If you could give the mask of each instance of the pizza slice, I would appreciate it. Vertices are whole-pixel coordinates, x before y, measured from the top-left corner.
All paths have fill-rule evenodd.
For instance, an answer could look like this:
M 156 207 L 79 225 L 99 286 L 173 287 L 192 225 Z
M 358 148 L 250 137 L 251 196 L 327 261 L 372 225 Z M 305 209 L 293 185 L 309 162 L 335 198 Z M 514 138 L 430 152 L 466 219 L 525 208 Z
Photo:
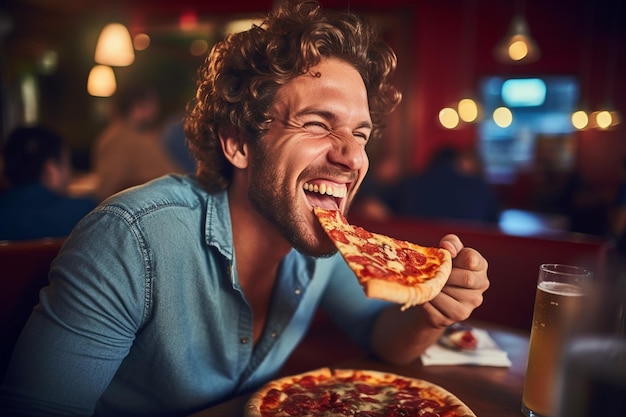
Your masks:
M 361 227 L 350 225 L 340 211 L 314 207 L 314 212 L 322 227 L 355 274 L 368 297 L 381 299 L 401 304 L 403 310 L 415 305 L 422 304 L 431 300 L 439 293 L 445 284 L 452 269 L 451 254 L 446 249 L 422 246 L 365 230 Z

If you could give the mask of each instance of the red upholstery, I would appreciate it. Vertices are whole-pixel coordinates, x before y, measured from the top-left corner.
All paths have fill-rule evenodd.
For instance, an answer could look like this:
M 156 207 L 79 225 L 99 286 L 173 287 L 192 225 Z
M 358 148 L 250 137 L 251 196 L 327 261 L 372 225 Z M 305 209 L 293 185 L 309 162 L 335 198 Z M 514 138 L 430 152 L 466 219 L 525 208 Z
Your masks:
M 47 284 L 50 264 L 57 254 L 62 244 L 65 239 L 43 239 L 30 241 L 0 241 L 0 373 L 4 373 L 12 348 L 33 307 L 37 304 L 39 290 Z

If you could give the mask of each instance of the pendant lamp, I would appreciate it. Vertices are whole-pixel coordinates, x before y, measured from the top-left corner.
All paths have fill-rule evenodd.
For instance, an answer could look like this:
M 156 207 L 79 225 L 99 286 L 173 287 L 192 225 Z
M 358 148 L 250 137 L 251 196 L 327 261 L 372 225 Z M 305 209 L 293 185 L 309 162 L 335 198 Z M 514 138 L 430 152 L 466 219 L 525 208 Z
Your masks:
M 134 61 L 135 57 L 132 40 L 128 30 L 122 23 L 110 23 L 103 28 L 98 39 L 95 52 L 95 62 L 98 64 L 121 67 L 130 66 Z
M 90 95 L 98 97 L 110 97 L 116 92 L 116 81 L 114 72 L 111 67 L 104 65 L 95 65 L 90 72 L 88 77 L 87 90 Z
M 496 46 L 494 50 L 494 57 L 500 62 L 507 64 L 525 64 L 537 61 L 540 56 L 540 50 L 537 44 L 530 34 L 527 22 L 523 15 L 516 14 L 511 23 L 507 34 Z

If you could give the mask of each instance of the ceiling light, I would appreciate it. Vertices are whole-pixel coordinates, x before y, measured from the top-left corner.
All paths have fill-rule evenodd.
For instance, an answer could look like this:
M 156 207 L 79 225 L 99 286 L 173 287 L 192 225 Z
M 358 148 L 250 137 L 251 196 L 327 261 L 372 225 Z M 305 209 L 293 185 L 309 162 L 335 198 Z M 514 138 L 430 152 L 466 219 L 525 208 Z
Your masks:
M 151 40 L 149 35 L 145 33 L 139 33 L 133 37 L 133 45 L 136 51 L 137 50 L 142 51 L 148 48 Z
M 589 117 L 586 111 L 582 110 L 577 110 L 572 114 L 571 119 L 572 124 L 576 129 L 581 130 L 585 129 L 588 126 L 589 122 Z
M 470 98 L 464 98 L 459 101 L 458 106 L 458 112 L 459 116 L 464 122 L 471 123 L 477 120 L 479 115 L 479 109 L 476 101 Z
M 448 107 L 440 110 L 439 115 L 439 120 L 442 126 L 448 129 L 452 129 L 456 128 L 459 124 L 459 116 L 456 110 L 452 108 Z
M 538 60 L 540 56 L 540 50 L 534 39 L 531 37 L 527 22 L 521 14 L 516 14 L 511 23 L 507 34 L 496 46 L 494 50 L 494 55 L 497 60 L 503 63 L 510 64 L 524 64 L 533 62 Z
M 499 107 L 494 110 L 493 115 L 493 119 L 496 125 L 502 128 L 506 128 L 510 126 L 513 121 L 513 117 L 512 113 L 509 108 L 503 107 Z
M 100 97 L 110 97 L 116 92 L 116 82 L 115 75 L 111 67 L 103 65 L 95 65 L 92 69 L 89 74 L 87 86 L 88 93 L 93 96 Z
M 598 127 L 602 129 L 606 129 L 612 125 L 613 121 L 611 112 L 607 110 L 602 110 L 594 113 L 596 123 Z
M 123 25 L 119 23 L 110 23 L 104 27 L 98 39 L 95 52 L 95 62 L 98 64 L 122 67 L 128 66 L 133 63 L 135 58 L 132 40 L 128 29 Z

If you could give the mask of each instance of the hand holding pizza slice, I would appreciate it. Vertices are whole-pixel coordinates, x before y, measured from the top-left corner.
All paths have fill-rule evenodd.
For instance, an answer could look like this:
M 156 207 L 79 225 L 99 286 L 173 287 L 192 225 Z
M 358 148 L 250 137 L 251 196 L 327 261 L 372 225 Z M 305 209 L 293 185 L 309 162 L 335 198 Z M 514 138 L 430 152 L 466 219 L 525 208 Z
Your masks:
M 351 225 L 339 211 L 315 207 L 314 212 L 322 227 L 355 274 L 368 297 L 381 299 L 402 304 L 403 310 L 415 305 L 426 303 L 434 298 L 443 288 L 452 270 L 451 254 L 445 249 L 421 246 L 413 243 L 370 232 L 360 227 Z

